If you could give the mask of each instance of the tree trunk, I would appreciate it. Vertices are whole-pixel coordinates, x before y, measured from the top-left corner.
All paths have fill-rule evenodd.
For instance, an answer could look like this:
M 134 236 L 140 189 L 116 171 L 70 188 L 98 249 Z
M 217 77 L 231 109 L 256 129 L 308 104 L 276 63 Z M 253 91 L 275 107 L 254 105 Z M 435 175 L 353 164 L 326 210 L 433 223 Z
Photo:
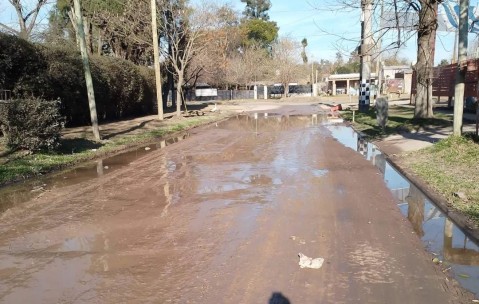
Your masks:
M 88 54 L 91 55 L 93 52 L 93 48 L 91 36 L 92 36 L 91 33 L 92 26 L 91 28 L 91 23 L 87 17 L 84 17 L 83 28 L 84 26 L 85 40 Z
M 158 112 L 158 119 L 163 121 L 164 117 L 163 108 L 162 91 L 161 72 L 160 68 L 159 49 L 158 31 L 157 24 L 157 13 L 156 0 L 151 0 L 151 5 L 152 27 L 152 40 L 154 51 L 154 60 L 155 76 L 156 92 Z
M 461 0 L 460 3 L 459 26 L 458 53 L 458 64 L 456 74 L 454 102 L 454 110 L 453 133 L 454 135 L 458 136 L 462 135 L 463 121 L 463 113 L 464 99 L 465 83 L 467 55 L 468 41 L 468 18 L 469 0 Z
M 289 89 L 289 83 L 285 83 L 284 86 L 284 96 L 285 98 L 288 97 Z
M 80 0 L 74 0 L 74 4 L 75 16 L 78 31 L 77 36 L 79 39 L 82 59 L 85 75 L 86 85 L 87 89 L 90 112 L 90 116 L 92 125 L 92 129 L 95 140 L 99 141 L 101 139 L 100 135 L 97 115 L 96 106 L 93 83 L 90 68 L 88 55 L 85 38 L 81 9 L 80 4 Z
M 183 77 L 183 71 L 179 71 L 178 74 L 177 90 L 176 95 L 176 110 L 177 108 L 176 115 L 177 117 L 181 117 L 181 110 L 182 98 L 181 100 L 182 93 Z
M 417 84 L 417 89 L 414 118 L 433 117 L 432 84 L 432 76 L 434 60 L 436 31 L 437 27 L 437 13 L 438 5 L 436 0 L 421 0 L 421 9 L 419 14 L 418 37 L 417 62 L 416 66 Z

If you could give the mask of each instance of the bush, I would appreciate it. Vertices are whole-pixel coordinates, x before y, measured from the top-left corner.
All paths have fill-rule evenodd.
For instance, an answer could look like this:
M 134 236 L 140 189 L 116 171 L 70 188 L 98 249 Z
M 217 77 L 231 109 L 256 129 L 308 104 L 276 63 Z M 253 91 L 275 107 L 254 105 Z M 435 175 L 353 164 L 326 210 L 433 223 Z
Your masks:
M 14 36 L 0 33 L 0 89 L 11 90 L 14 95 L 18 96 L 34 95 L 41 96 L 43 92 L 44 88 L 47 84 L 47 79 L 45 71 L 47 66 L 46 62 L 38 48 L 34 45 L 24 40 Z
M 14 96 L 21 98 L 27 96 L 37 96 L 49 100 L 61 99 L 60 112 L 69 126 L 90 124 L 90 114 L 82 61 L 79 52 L 73 47 L 64 46 L 56 47 L 34 45 L 17 37 L 7 35 L 0 33 L 0 66 L 5 67 L 0 73 L 0 89 L 12 90 Z M 129 61 L 116 58 L 92 55 L 90 60 L 98 117 L 100 121 L 121 119 L 127 117 L 154 114 L 155 89 L 154 75 L 152 70 L 145 67 L 137 66 Z
M 6 138 L 6 144 L 8 148 L 14 150 L 23 149 L 31 151 L 48 150 L 53 150 L 58 148 L 63 126 L 63 120 L 59 113 L 59 101 L 48 101 L 38 98 L 32 98 L 30 99 L 17 99 L 0 105 L 0 123 L 2 126 L 2 131 Z

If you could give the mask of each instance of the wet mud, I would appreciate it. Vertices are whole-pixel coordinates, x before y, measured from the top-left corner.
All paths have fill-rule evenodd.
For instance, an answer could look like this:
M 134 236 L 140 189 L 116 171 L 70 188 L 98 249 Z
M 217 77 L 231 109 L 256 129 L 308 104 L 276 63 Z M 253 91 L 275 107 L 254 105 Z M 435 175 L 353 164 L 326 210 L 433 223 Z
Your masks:
M 174 144 L 160 143 L 43 180 L 3 189 L 0 219 L 0 303 L 270 303 L 277 299 L 296 303 L 470 303 L 471 295 L 461 289 L 432 262 L 417 235 L 417 225 L 408 221 L 397 207 L 401 202 L 378 168 L 356 151 L 344 146 L 324 116 L 318 114 L 313 106 L 273 114 L 241 115 L 219 124 L 197 129 L 174 140 Z M 301 269 L 298 264 L 298 252 L 314 258 L 321 257 L 326 260 L 320 269 Z M 456 249 L 457 231 L 452 227 L 451 249 Z M 449 244 L 439 242 L 434 245 L 443 248 Z

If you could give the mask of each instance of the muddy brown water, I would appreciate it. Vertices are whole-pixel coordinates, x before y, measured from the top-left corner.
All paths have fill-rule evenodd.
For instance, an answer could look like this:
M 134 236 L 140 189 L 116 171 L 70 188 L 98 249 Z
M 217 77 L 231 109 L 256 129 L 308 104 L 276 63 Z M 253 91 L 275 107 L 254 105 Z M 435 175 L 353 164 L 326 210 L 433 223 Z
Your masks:
M 461 233 L 422 199 L 421 195 L 395 174 L 373 146 L 360 143 L 346 127 L 328 125 L 325 117 L 316 114 L 305 116 L 269 115 L 238 116 L 220 124 L 194 130 L 169 141 L 159 143 L 44 179 L 1 189 L 0 242 L 0 303 L 469 303 L 472 296 L 461 289 L 430 261 L 432 257 L 424 251 L 419 235 L 430 250 L 445 260 L 454 259 L 453 272 L 461 275 L 463 285 L 476 292 L 466 282 L 474 282 L 477 271 L 458 262 L 470 261 L 478 248 L 467 239 L 460 246 Z M 321 269 L 299 269 L 298 252 L 314 257 L 324 257 L 325 263 Z M 377 169 L 371 162 L 385 164 Z M 356 153 L 358 145 L 365 156 Z M 401 213 L 409 215 L 412 225 Z

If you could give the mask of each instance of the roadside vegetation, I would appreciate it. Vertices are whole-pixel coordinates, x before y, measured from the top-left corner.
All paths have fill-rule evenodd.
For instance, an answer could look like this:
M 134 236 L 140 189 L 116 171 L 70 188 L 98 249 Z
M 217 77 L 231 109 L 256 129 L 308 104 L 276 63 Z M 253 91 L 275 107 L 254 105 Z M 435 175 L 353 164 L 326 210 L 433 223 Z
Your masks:
M 224 118 L 224 114 L 212 116 L 201 116 L 184 118 L 180 120 L 174 119 L 165 121 L 158 127 L 150 130 L 146 130 L 136 134 L 132 133 L 127 133 L 111 137 L 108 139 L 98 143 L 90 139 L 90 133 L 85 137 L 68 137 L 60 139 L 58 149 L 54 150 L 42 150 L 34 153 L 27 150 L 8 150 L 5 138 L 0 138 L 0 185 L 2 185 L 21 180 L 29 177 L 42 175 L 57 169 L 65 168 L 85 161 L 106 156 L 126 149 L 131 147 L 154 142 L 178 132 L 184 131 L 197 126 L 206 124 Z
M 432 146 L 403 156 L 403 162 L 419 176 L 447 199 L 451 207 L 460 211 L 472 218 L 478 227 L 479 225 L 479 161 L 479 141 L 477 137 L 469 134 L 463 136 L 452 136 L 440 141 Z
M 353 120 L 353 110 L 346 110 L 340 113 L 344 119 L 350 121 L 356 130 L 363 133 L 373 139 L 379 139 L 382 137 L 403 132 L 415 132 L 430 128 L 439 128 L 452 126 L 453 121 L 453 117 L 440 113 L 435 113 L 435 118 L 414 118 L 414 107 L 394 106 L 390 106 L 388 120 L 386 127 L 383 129 L 379 127 L 377 122 L 375 108 L 371 107 L 367 113 L 361 113 L 356 110 L 354 114 L 354 123 Z
M 479 138 L 468 133 L 463 136 L 451 136 L 436 143 L 430 147 L 401 155 L 401 162 L 435 190 L 446 198 L 452 208 L 462 212 L 468 216 L 479 226 L 479 170 Z M 378 126 L 374 107 L 367 113 L 355 113 L 355 122 L 352 122 L 353 112 L 348 110 L 342 112 L 342 116 L 347 120 L 351 121 L 355 129 L 367 135 L 372 139 L 379 139 L 386 136 L 406 132 L 413 132 L 421 130 L 448 127 L 452 127 L 452 117 L 441 113 L 436 113 L 434 118 L 413 118 L 414 111 L 413 107 L 392 106 L 389 110 L 389 119 L 386 128 L 382 129 Z

